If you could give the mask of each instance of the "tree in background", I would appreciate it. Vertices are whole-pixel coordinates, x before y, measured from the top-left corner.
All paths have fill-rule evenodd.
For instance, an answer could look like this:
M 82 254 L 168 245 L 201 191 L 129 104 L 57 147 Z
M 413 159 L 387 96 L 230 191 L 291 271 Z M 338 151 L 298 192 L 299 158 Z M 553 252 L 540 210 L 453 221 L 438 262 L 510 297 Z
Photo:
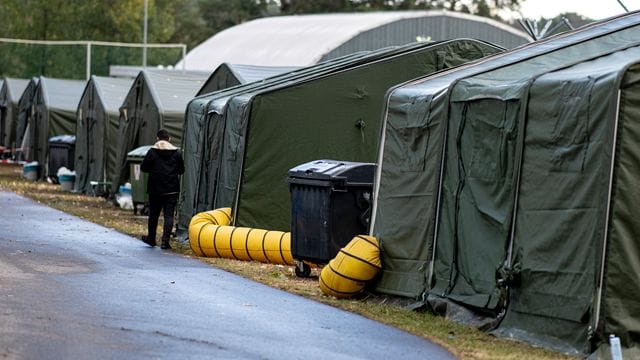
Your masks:
M 142 43 L 143 12 L 143 0 L 78 1 L 58 0 L 2 0 L 2 11 L 0 11 L 0 37 L 43 40 L 82 40 L 128 42 Z M 2 44 L 0 48 L 0 71 L 2 75 L 27 77 L 40 75 L 73 78 L 84 78 L 86 49 L 84 46 L 55 46 Z M 167 43 L 174 36 L 179 22 L 178 11 L 187 0 L 149 0 L 149 21 L 148 42 Z M 97 74 L 106 75 L 108 71 L 108 65 L 113 63 L 126 64 L 140 64 L 142 54 L 140 49 L 94 47 L 92 51 L 92 67 Z M 172 50 L 173 54 L 168 55 L 165 50 L 164 55 L 161 50 L 150 53 L 150 64 L 156 56 L 165 59 L 159 63 L 175 62 L 179 57 L 179 51 Z

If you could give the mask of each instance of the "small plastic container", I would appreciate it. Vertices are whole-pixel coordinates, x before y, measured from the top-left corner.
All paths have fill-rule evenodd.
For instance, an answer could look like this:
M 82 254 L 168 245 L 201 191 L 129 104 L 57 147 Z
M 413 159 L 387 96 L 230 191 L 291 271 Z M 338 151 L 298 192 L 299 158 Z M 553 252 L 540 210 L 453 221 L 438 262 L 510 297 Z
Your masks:
M 30 181 L 35 181 L 38 179 L 39 171 L 39 163 L 37 162 L 30 162 L 32 163 L 28 163 L 23 166 L 23 177 Z
M 75 179 L 76 176 L 73 174 L 66 174 L 62 175 L 59 175 L 58 178 L 61 188 L 62 191 L 72 191 L 74 187 Z

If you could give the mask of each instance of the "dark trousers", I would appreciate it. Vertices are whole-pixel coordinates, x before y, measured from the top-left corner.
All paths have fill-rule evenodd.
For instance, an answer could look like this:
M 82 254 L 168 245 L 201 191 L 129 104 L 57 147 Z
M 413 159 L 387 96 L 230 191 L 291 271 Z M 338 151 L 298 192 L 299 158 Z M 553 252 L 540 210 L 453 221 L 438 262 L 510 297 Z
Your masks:
M 163 243 L 169 241 L 174 221 L 174 214 L 176 207 L 178 196 L 178 194 L 159 195 L 150 193 L 149 198 L 148 236 L 148 240 L 155 241 L 156 237 L 156 231 L 161 210 L 163 212 L 164 220 L 162 239 Z

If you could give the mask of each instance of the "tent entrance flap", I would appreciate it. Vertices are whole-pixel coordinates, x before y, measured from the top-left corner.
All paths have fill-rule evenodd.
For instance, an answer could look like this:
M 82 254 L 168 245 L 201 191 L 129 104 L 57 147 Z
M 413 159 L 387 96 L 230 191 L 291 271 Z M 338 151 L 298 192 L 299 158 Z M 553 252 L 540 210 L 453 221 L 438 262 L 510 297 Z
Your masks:
M 446 143 L 445 170 L 443 177 L 443 188 L 438 238 L 452 239 L 452 241 L 439 242 L 435 252 L 435 287 L 429 292 L 435 295 L 443 295 L 453 300 L 478 308 L 499 311 L 506 296 L 500 277 L 508 260 L 508 255 L 520 157 L 522 150 L 522 133 L 524 128 L 528 83 L 514 84 L 503 94 L 498 93 L 494 87 L 468 89 L 462 80 L 452 93 L 449 135 Z

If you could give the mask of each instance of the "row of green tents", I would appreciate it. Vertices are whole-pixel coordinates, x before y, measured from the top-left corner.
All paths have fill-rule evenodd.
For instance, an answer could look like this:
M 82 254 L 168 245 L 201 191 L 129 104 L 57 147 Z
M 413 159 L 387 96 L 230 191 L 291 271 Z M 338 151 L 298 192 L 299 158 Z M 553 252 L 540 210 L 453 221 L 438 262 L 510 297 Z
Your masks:
M 198 92 L 207 91 L 255 80 L 290 70 L 284 68 L 223 64 L 212 73 L 159 70 L 143 70 L 136 79 L 92 76 L 88 82 L 44 77 L 29 79 L 3 78 L 0 83 L 0 145 L 6 154 L 10 153 L 14 158 L 26 161 L 36 161 L 42 165 L 41 178 L 49 175 L 46 168 L 48 156 L 48 138 L 59 135 L 76 135 L 75 167 L 77 173 L 76 190 L 87 193 L 92 191 L 96 183 L 113 184 L 113 190 L 117 191 L 118 185 L 128 181 L 126 154 L 136 146 L 154 143 L 157 128 L 164 127 L 169 129 L 176 143 L 180 143 L 185 106 Z
M 412 298 L 419 304 L 503 336 L 522 340 L 574 354 L 605 356 L 608 334 L 620 335 L 626 356 L 640 357 L 640 307 L 635 297 L 640 290 L 640 223 L 633 215 L 640 168 L 640 149 L 636 144 L 640 106 L 638 87 L 640 64 L 640 13 L 631 13 L 507 51 L 485 42 L 465 39 L 409 45 L 357 53 L 305 68 L 283 68 L 256 78 L 238 76 L 230 68 L 220 68 L 207 79 L 200 74 L 142 71 L 135 80 L 92 77 L 78 97 L 75 115 L 77 189 L 88 192 L 92 181 L 111 182 L 113 192 L 129 178 L 125 154 L 136 146 L 153 144 L 158 127 L 166 127 L 183 152 L 186 170 L 183 177 L 178 210 L 178 235 L 185 236 L 191 217 L 201 211 L 231 206 L 234 225 L 289 231 L 291 209 L 286 170 L 311 160 L 326 159 L 377 163 L 370 233 L 380 240 L 383 270 L 374 287 L 378 292 Z M 63 113 L 62 109 L 49 115 L 48 135 L 63 125 L 52 125 Z M 33 91 L 54 86 L 41 77 Z M 13 113 L 22 114 L 20 99 Z M 0 99 L 0 110 L 9 103 Z

